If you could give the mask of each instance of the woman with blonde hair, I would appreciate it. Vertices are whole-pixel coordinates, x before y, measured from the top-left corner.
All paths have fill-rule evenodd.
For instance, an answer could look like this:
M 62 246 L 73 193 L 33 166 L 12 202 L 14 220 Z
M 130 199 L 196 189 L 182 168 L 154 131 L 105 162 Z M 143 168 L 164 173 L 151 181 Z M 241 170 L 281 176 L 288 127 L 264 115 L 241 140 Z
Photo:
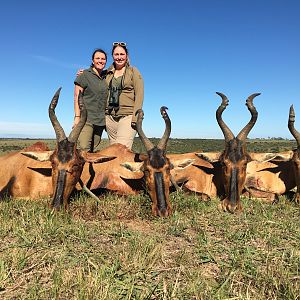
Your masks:
M 130 149 L 131 149 L 136 132 L 136 119 L 137 121 L 136 111 L 142 108 L 144 96 L 144 84 L 142 76 L 136 67 L 130 65 L 127 46 L 125 42 L 114 42 L 112 50 L 113 63 L 107 70 L 106 79 L 109 89 L 108 101 L 106 108 L 106 130 L 109 138 L 110 144 L 119 143 L 126 145 Z

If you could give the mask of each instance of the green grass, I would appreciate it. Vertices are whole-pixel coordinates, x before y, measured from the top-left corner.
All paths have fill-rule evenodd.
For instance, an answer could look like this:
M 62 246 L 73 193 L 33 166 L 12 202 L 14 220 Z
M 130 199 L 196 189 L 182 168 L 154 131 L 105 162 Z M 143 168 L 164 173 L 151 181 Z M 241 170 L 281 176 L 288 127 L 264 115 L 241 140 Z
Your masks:
M 299 299 L 300 291 L 300 232 L 299 207 L 282 197 L 277 205 L 269 205 L 253 200 L 243 199 L 244 212 L 236 215 L 219 212 L 217 208 L 218 200 L 206 202 L 201 201 L 195 196 L 186 196 L 181 193 L 171 193 L 171 199 L 174 209 L 173 215 L 168 218 L 155 218 L 150 213 L 151 204 L 148 196 L 122 197 L 107 195 L 97 202 L 83 196 L 77 198 L 71 203 L 69 212 L 52 213 L 49 209 L 47 199 L 34 202 L 8 199 L 0 203 L 0 299 Z
M 224 150 L 224 140 L 222 139 L 169 139 L 167 149 L 168 153 L 184 153 L 198 151 L 206 152 L 211 151 L 220 151 Z M 251 152 L 278 152 L 290 150 L 296 148 L 296 142 L 292 140 L 276 139 L 251 139 L 247 141 L 247 149 Z M 18 151 L 38 141 L 37 139 L 0 139 L 0 155 L 13 151 Z M 140 153 L 146 151 L 139 138 L 134 138 L 133 151 Z M 55 140 L 47 139 L 49 140 L 40 140 L 47 144 L 53 150 L 55 146 Z M 100 144 L 100 148 L 104 148 L 108 146 L 108 139 L 103 139 Z M 149 138 L 154 144 L 158 143 L 159 139 L 155 138 Z
M 97 202 L 83 194 L 73 199 L 68 212 L 62 211 L 54 213 L 49 209 L 50 199 L 42 199 L 35 201 L 4 199 L 0 201 L 0 299 L 181 299 L 300 299 L 300 207 L 281 196 L 278 203 L 274 205 L 244 198 L 242 202 L 244 210 L 241 214 L 231 214 L 218 211 L 218 199 L 204 202 L 198 199 L 196 195 L 186 195 L 180 192 L 175 192 L 170 195 L 174 213 L 170 218 L 156 218 L 151 215 L 151 203 L 148 195 L 122 197 L 111 194 L 104 196 Z M 170 153 L 178 153 L 201 150 L 206 151 L 218 151 L 224 147 L 224 140 L 191 140 L 170 139 L 168 147 Z M 248 150 L 265 152 L 291 150 L 295 145 L 294 141 L 281 140 L 248 140 Z M 32 144 L 35 140 L 4 140 L 0 141 L 0 153 L 18 150 Z M 139 141 L 135 140 L 133 150 L 140 152 L 145 151 Z M 53 150 L 55 142 L 51 140 L 45 140 Z M 104 140 L 102 146 L 106 146 L 108 142 Z

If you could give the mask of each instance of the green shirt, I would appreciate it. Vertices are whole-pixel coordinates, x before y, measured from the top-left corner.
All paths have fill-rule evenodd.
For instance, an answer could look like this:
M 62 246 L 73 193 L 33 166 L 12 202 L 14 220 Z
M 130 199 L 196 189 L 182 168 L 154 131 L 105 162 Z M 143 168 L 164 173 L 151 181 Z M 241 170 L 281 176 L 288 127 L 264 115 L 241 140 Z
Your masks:
M 88 114 L 87 118 L 87 122 L 92 124 L 101 126 L 105 126 L 105 108 L 108 95 L 108 86 L 104 76 L 99 77 L 94 71 L 91 66 L 89 69 L 84 70 L 82 74 L 75 79 L 74 84 L 78 85 L 83 88 L 83 97 L 86 108 Z

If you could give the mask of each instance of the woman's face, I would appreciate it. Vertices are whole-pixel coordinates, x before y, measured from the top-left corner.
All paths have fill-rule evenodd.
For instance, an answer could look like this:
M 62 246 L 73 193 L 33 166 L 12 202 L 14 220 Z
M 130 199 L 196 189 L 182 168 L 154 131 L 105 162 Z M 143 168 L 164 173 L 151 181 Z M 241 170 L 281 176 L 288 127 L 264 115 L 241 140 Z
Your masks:
M 118 46 L 114 49 L 113 54 L 113 58 L 116 68 L 119 69 L 125 66 L 125 65 L 127 61 L 127 56 L 126 52 L 123 47 Z
M 107 61 L 106 58 L 105 54 L 101 52 L 96 52 L 93 59 L 93 64 L 95 68 L 99 70 L 103 70 L 105 66 Z

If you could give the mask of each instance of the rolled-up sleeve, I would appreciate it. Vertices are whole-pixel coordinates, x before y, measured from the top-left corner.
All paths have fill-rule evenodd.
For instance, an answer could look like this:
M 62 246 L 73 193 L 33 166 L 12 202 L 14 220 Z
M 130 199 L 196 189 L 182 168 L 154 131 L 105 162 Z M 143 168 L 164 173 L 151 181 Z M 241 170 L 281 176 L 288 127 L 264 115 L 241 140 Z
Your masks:
M 84 73 L 80 74 L 82 75 L 77 76 L 75 80 L 74 79 L 74 84 L 77 85 L 78 85 L 84 89 L 88 86 L 87 85 L 86 79 Z

